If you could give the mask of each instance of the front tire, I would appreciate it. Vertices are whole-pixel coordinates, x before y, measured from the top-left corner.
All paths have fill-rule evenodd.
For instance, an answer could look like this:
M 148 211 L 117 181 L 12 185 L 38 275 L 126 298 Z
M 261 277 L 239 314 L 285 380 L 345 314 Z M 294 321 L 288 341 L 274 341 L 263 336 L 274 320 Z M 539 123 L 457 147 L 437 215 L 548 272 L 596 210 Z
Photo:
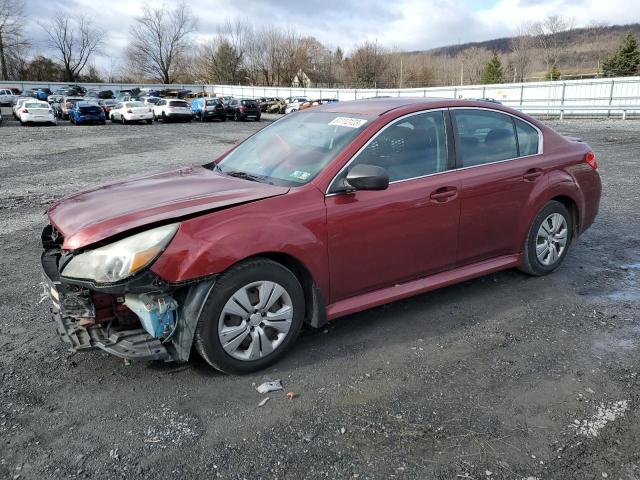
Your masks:
M 267 259 L 259 258 L 243 262 L 231 268 L 220 277 L 204 306 L 197 327 L 195 337 L 195 347 L 206 362 L 222 372 L 243 374 L 265 368 L 281 357 L 293 344 L 297 338 L 303 323 L 305 311 L 305 302 L 303 290 L 297 278 L 289 269 L 278 263 Z
M 557 201 L 549 201 L 540 211 L 534 220 L 528 234 L 524 248 L 521 270 L 531 275 L 540 276 L 551 273 L 560 266 L 567 254 L 573 236 L 573 217 L 565 205 Z

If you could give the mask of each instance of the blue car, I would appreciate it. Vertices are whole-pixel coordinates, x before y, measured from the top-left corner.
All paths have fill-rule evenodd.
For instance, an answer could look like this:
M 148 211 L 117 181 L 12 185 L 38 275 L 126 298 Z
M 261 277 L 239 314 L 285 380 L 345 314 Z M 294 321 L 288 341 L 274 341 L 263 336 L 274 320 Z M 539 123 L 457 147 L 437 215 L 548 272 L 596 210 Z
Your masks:
M 78 125 L 85 123 L 99 124 L 104 125 L 106 122 L 106 117 L 103 108 L 96 103 L 90 102 L 76 102 L 72 109 L 69 110 L 69 118 L 72 123 Z
M 219 98 L 208 98 L 200 98 L 194 99 L 191 103 L 191 110 L 194 117 L 201 121 L 205 121 L 209 119 L 218 119 L 222 121 L 226 121 L 226 112 L 223 104 Z

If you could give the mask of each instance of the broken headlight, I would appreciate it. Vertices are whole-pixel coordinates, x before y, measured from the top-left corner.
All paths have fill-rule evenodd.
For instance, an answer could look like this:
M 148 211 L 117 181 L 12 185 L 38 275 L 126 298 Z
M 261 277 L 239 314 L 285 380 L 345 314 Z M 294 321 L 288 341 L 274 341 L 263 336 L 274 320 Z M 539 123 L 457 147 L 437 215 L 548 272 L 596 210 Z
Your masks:
M 110 283 L 125 279 L 153 262 L 169 243 L 177 231 L 179 224 L 175 223 L 152 229 L 126 238 L 105 246 L 79 254 L 70 261 L 63 270 L 62 275 L 69 278 L 92 280 L 101 283 Z

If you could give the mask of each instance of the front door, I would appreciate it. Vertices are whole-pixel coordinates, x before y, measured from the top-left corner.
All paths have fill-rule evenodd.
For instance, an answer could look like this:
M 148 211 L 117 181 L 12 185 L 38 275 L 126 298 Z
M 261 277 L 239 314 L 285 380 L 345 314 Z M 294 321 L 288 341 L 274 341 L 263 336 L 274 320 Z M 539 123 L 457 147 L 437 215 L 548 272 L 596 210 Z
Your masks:
M 455 263 L 460 204 L 458 194 L 460 188 L 459 173 L 449 170 L 449 151 L 443 111 L 430 111 L 402 117 L 384 128 L 368 143 L 336 178 L 330 187 L 326 199 L 329 260 L 332 303 L 349 297 L 451 268 Z M 389 172 L 390 182 L 388 189 L 381 191 L 358 191 L 350 193 L 339 193 L 340 183 L 350 168 L 359 163 L 381 166 Z

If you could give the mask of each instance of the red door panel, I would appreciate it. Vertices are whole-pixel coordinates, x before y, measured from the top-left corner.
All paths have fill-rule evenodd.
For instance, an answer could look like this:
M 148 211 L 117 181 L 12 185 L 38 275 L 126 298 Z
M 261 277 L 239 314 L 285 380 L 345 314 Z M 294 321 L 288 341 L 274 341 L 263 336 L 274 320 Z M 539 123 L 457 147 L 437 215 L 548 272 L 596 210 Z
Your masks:
M 484 165 L 460 170 L 462 187 L 460 196 L 461 208 L 459 246 L 457 256 L 457 264 L 462 265 L 501 255 L 516 253 L 521 249 L 518 227 L 525 217 L 529 218 L 532 213 L 525 210 L 534 189 L 542 182 L 546 184 L 548 180 L 540 166 L 542 160 L 541 156 L 532 156 L 519 159 Z
M 393 284 L 451 268 L 455 263 L 460 207 L 459 195 L 460 185 L 458 171 L 445 173 L 391 184 L 386 191 L 363 191 L 326 197 L 328 242 L 331 282 L 331 302 Z

